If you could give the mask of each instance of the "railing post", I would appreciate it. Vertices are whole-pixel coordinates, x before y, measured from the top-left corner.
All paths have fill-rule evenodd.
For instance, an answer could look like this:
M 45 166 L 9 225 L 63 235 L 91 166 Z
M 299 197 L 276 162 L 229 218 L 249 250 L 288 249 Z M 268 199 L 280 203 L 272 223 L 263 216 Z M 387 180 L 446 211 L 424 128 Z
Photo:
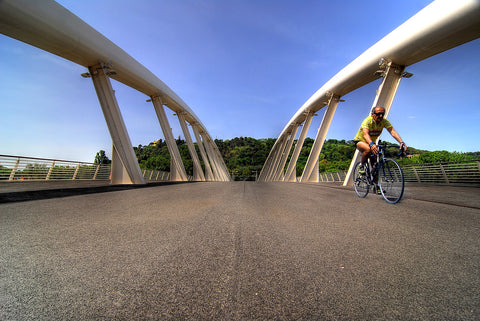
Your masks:
M 98 164 L 93 177 L 93 181 L 94 179 L 95 181 L 100 168 L 100 164 Z
M 449 184 L 449 182 L 447 174 L 442 164 L 440 162 L 439 164 L 440 168 L 443 174 L 446 184 Z
M 80 167 L 80 163 L 78 163 L 78 164 L 75 171 L 73 176 L 72 179 L 73 180 L 75 180 L 79 171 Z
M 49 180 L 55 164 L 55 161 L 53 161 L 46 177 L 45 180 Z
M 9 177 L 9 181 L 13 180 L 15 176 L 15 174 L 18 168 L 20 162 L 20 158 L 18 157 L 14 167 L 11 172 Z
M 416 169 L 414 165 L 412 165 L 412 168 L 418 183 L 421 183 L 421 180 Z

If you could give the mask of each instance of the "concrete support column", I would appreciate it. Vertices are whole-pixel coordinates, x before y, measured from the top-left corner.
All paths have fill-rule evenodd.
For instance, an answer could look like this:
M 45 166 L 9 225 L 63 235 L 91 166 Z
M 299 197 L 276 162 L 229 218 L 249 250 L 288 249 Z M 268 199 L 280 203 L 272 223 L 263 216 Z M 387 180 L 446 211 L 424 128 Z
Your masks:
M 275 143 L 272 149 L 269 153 L 265 162 L 262 168 L 258 177 L 258 181 L 267 181 L 267 177 L 270 169 L 271 168 L 274 157 L 275 152 L 276 154 Z
M 203 140 L 205 149 L 209 160 L 210 160 L 210 163 L 214 178 L 215 181 L 220 181 L 220 174 L 217 163 L 216 158 L 213 152 L 212 151 L 209 140 L 202 136 Z
M 124 122 L 108 76 L 108 67 L 103 64 L 99 64 L 94 66 L 89 67 L 89 73 L 92 79 L 113 143 L 112 169 L 111 184 L 145 184 L 135 153 Z
M 207 156 L 202 139 L 199 133 L 198 128 L 196 124 L 192 124 L 192 128 L 197 142 L 202 159 L 204 163 L 205 169 L 205 179 L 208 181 L 214 181 L 214 177 L 210 164 L 210 162 Z
M 262 173 L 261 173 L 265 181 L 272 181 L 272 177 L 275 170 L 277 161 L 283 145 L 284 139 L 283 137 L 279 137 L 273 147 L 268 157 L 268 162 L 264 167 L 265 171 L 264 172 L 262 168 Z
M 402 77 L 405 67 L 392 64 L 393 63 L 389 62 L 384 65 L 380 65 L 381 68 L 384 68 L 383 76 L 384 78 L 379 87 L 374 101 L 369 111 L 369 116 L 372 108 L 377 106 L 381 106 L 385 108 L 385 118 L 387 118 L 389 112 Z M 354 166 L 360 159 L 360 154 L 358 150 L 356 150 L 344 181 L 343 186 L 353 186 L 353 180 L 352 176 L 353 174 Z
M 158 96 L 152 96 L 151 99 L 153 103 L 160 124 L 171 158 L 170 181 L 186 181 L 188 180 L 182 160 L 176 143 L 173 136 L 172 131 L 167 118 L 165 112 L 161 98 Z
M 213 150 L 217 156 L 218 163 L 222 173 L 222 175 L 225 179 L 225 181 L 231 181 L 231 179 L 228 168 L 227 167 L 219 150 L 213 140 L 212 142 L 212 146 Z
M 283 168 L 281 168 L 281 161 L 286 151 L 286 147 L 289 140 L 290 135 L 283 137 L 282 143 L 275 158 L 274 167 L 273 165 L 271 173 L 268 180 L 272 181 L 276 181 L 276 177 L 283 172 Z
M 196 181 L 205 181 L 205 177 L 196 151 L 189 131 L 186 122 L 185 117 L 183 113 L 177 113 L 182 130 L 193 162 L 193 180 Z
M 295 182 L 296 180 L 296 166 L 301 149 L 302 148 L 314 115 L 315 112 L 309 111 L 304 122 L 302 130 L 289 163 L 285 176 L 284 181 Z
M 278 181 L 283 181 L 285 176 L 285 165 L 295 139 L 298 129 L 298 124 L 295 124 L 290 135 L 289 139 L 280 162 L 277 171 L 277 175 L 275 176 L 275 180 Z
M 216 148 L 213 142 L 207 137 L 206 139 L 204 138 L 205 145 L 207 153 L 211 162 L 211 163 L 215 178 L 218 181 L 228 181 L 230 180 L 229 176 L 228 171 L 226 173 L 222 165 L 223 162 L 219 156 L 216 152 Z
M 212 140 L 212 147 L 213 151 L 215 154 L 216 155 L 219 168 L 224 181 L 231 181 L 231 178 L 228 170 L 222 156 L 221 155 L 219 150 L 215 143 Z
M 317 181 L 318 183 L 318 161 L 328 130 L 330 126 L 337 107 L 339 100 L 339 96 L 332 95 L 329 102 L 320 126 L 315 140 L 301 178 L 300 182 Z M 316 166 L 317 172 L 316 176 L 312 177 L 311 176 Z

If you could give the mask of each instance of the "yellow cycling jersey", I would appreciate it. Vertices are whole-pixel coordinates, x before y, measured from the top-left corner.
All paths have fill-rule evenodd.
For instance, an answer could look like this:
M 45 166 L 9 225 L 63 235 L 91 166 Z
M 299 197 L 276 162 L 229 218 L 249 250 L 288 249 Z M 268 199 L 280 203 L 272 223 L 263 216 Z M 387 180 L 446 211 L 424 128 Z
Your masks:
M 375 121 L 372 116 L 368 116 L 362 123 L 354 139 L 356 141 L 361 141 L 366 142 L 366 141 L 363 134 L 363 130 L 364 128 L 369 130 L 369 134 L 373 142 L 374 141 L 375 142 L 382 132 L 383 128 L 388 128 L 386 129 L 393 127 L 390 122 L 386 119 L 382 119 L 378 125 Z

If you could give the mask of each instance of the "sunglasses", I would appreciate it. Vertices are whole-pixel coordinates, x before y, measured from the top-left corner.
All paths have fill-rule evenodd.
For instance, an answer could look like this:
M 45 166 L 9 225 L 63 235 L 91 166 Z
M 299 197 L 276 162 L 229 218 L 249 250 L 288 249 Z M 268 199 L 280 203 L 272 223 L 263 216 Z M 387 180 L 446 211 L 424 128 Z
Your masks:
M 377 116 L 384 116 L 384 113 L 373 113 Z

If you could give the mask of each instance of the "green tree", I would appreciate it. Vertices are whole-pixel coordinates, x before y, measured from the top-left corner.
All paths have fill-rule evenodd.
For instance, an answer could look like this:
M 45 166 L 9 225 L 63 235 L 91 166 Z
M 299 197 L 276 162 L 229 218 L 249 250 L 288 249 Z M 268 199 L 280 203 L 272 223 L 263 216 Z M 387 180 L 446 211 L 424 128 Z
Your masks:
M 95 157 L 94 164 L 110 164 L 111 162 L 111 161 L 106 155 L 104 150 L 100 150 L 96 155 Z

